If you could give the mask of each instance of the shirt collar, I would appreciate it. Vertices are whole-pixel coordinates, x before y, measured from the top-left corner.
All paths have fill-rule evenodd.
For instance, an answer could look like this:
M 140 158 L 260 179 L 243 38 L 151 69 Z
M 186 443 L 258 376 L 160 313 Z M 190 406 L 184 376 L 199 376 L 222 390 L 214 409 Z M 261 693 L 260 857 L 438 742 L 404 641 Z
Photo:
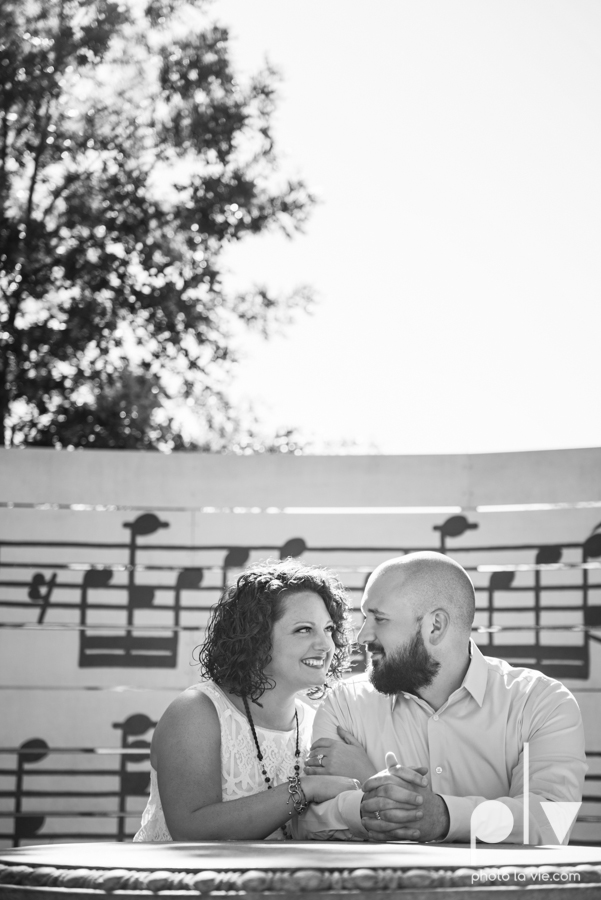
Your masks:
M 473 640 L 471 638 L 469 644 L 470 661 L 467 672 L 461 685 L 454 694 L 455 695 L 464 688 L 469 692 L 476 701 L 480 707 L 482 707 L 486 688 L 488 673 L 488 666 L 484 657 Z M 426 706 L 426 703 L 418 697 L 404 692 L 389 697 L 391 713 L 394 709 L 400 697 L 404 697 L 415 701 Z
M 488 673 L 488 666 L 484 657 L 477 646 L 474 641 L 470 639 L 470 651 L 471 661 L 461 687 L 464 687 L 472 696 L 476 701 L 480 707 L 482 707 L 485 695 Z

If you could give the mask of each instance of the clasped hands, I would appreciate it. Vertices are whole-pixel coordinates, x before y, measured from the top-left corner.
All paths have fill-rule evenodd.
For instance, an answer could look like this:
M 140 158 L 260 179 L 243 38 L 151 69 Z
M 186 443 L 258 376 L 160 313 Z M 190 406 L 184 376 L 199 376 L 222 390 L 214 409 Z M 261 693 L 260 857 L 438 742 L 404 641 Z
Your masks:
M 444 838 L 448 831 L 450 822 L 448 810 L 443 798 L 431 791 L 425 776 L 429 770 L 425 767 L 411 768 L 398 765 L 394 753 L 387 753 L 386 758 L 387 768 L 367 779 L 363 786 L 364 795 L 361 804 L 361 821 L 370 838 L 377 841 L 404 840 L 427 842 Z
M 377 841 L 408 840 L 426 842 L 440 839 L 446 836 L 450 824 L 448 810 L 444 800 L 429 788 L 426 776 L 428 769 L 423 767 L 411 768 L 398 765 L 395 753 L 387 753 L 386 758 L 387 768 L 376 774 L 362 744 L 339 725 L 337 730 L 340 740 L 320 738 L 312 746 L 304 768 L 307 775 L 334 775 L 351 777 L 363 782 L 363 796 L 360 813 L 363 826 L 371 839 Z

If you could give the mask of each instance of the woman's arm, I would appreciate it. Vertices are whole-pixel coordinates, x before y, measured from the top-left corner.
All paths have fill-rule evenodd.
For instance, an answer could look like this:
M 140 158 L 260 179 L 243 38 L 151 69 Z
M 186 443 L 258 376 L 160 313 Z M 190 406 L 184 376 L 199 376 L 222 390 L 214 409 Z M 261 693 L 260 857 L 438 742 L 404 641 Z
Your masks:
M 237 800 L 221 802 L 221 742 L 219 718 L 212 702 L 205 694 L 189 690 L 178 697 L 166 711 L 155 731 L 152 753 L 156 764 L 160 797 L 168 830 L 175 841 L 238 839 L 236 840 L 263 839 L 295 815 L 287 783 Z M 348 778 L 305 777 L 300 780 L 308 800 L 320 802 L 356 786 Z

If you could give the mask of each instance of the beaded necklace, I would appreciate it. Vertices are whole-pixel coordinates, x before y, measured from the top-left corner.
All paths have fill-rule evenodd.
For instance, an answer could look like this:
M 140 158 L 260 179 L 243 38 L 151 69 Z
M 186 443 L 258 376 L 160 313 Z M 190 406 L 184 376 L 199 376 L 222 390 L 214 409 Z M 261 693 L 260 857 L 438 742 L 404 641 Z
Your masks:
M 242 697 L 248 721 L 250 726 L 256 749 L 258 761 L 261 765 L 261 771 L 268 789 L 272 789 L 271 779 L 268 775 L 265 767 L 263 755 L 261 752 L 253 720 L 246 695 Z M 299 757 L 300 759 L 299 732 L 299 723 L 297 710 L 295 709 L 296 742 L 294 772 L 294 777 L 298 783 L 300 772 Z M 281 825 L 281 830 L 285 837 L 288 838 L 285 826 Z

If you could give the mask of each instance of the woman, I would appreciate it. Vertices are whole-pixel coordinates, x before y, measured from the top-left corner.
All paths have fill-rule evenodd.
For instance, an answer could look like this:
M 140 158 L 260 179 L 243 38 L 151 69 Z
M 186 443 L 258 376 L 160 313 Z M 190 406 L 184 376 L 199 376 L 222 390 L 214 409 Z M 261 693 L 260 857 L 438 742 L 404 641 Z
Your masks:
M 295 696 L 301 690 L 312 696 L 323 695 L 328 677 L 339 678 L 349 658 L 350 630 L 345 593 L 340 583 L 324 570 L 288 560 L 254 565 L 246 569 L 213 610 L 199 659 L 204 682 L 187 689 L 171 704 L 156 727 L 151 746 L 151 794 L 135 841 L 176 841 L 276 839 L 290 838 L 292 821 L 311 803 L 330 799 L 342 791 L 359 787 L 348 777 L 302 775 L 303 762 L 309 750 L 313 710 Z

